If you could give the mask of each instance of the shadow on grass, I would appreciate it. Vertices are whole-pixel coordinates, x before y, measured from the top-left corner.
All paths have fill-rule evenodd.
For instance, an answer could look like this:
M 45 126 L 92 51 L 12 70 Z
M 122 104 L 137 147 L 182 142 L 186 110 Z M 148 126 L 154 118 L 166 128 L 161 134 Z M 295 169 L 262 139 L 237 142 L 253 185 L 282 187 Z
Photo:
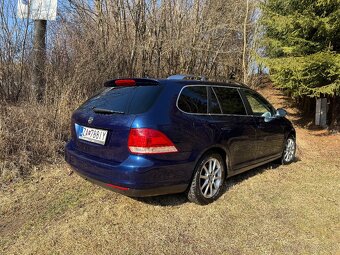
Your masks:
M 159 206 L 178 206 L 188 202 L 187 198 L 185 194 L 186 193 L 181 193 L 177 194 L 173 194 L 156 196 L 151 197 L 133 198 L 131 198 L 140 202 L 152 205 Z
M 319 134 L 310 133 L 311 135 L 318 136 L 326 136 L 334 134 L 338 133 L 337 132 L 336 128 L 330 129 L 326 127 L 319 126 L 315 124 L 315 121 L 313 116 L 302 116 L 298 114 L 293 114 L 291 115 L 296 115 L 296 118 L 292 120 L 291 120 L 293 124 L 295 127 L 299 127 L 306 130 L 313 131 L 325 131 L 325 133 Z
M 143 203 L 158 206 L 178 206 L 189 202 L 187 198 L 185 193 L 178 194 L 173 194 L 141 198 L 132 198 Z M 223 191 L 222 196 L 226 192 L 232 187 L 244 181 L 268 170 L 272 170 L 276 169 L 282 165 L 280 164 L 274 161 L 275 162 L 268 163 L 261 166 L 245 172 L 231 177 L 226 180 L 226 184 Z M 295 162 L 301 161 L 300 157 L 296 157 Z

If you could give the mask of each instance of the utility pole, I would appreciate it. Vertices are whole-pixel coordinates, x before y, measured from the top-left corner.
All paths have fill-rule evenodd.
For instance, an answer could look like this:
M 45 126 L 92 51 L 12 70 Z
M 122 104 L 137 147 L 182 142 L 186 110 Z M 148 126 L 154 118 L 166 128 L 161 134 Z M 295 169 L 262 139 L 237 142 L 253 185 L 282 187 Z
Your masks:
M 46 88 L 45 72 L 46 54 L 46 34 L 47 20 L 56 20 L 57 12 L 57 0 L 19 0 L 17 6 L 17 16 L 22 19 L 34 19 L 34 31 L 33 54 L 33 65 L 31 86 L 32 90 L 33 97 L 39 102 L 43 102 L 44 100 Z
M 34 33 L 33 56 L 33 67 L 32 86 L 32 90 L 38 102 L 42 102 L 44 99 L 45 91 L 46 87 L 45 82 L 46 82 L 45 77 L 45 73 L 46 51 L 46 32 L 47 20 L 34 20 Z

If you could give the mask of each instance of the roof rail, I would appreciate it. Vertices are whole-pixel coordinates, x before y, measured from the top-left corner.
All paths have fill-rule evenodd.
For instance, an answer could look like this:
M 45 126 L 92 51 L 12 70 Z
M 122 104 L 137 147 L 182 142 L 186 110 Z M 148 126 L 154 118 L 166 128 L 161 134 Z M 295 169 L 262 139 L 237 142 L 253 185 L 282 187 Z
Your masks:
M 170 76 L 167 79 L 185 80 L 196 80 L 205 81 L 207 80 L 205 76 L 189 75 L 185 75 L 178 74 Z

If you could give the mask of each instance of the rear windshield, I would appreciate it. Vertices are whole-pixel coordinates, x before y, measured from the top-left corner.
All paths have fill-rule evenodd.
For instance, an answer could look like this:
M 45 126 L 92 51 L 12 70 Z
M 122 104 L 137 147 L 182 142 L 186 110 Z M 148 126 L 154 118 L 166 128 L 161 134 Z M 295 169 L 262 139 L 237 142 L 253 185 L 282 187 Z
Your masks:
M 79 109 L 82 110 L 88 109 L 99 108 L 130 114 L 138 114 L 146 112 L 153 104 L 156 100 L 161 92 L 162 88 L 161 86 L 138 86 L 134 87 L 115 87 L 107 88 L 101 91 L 91 98 L 86 101 Z

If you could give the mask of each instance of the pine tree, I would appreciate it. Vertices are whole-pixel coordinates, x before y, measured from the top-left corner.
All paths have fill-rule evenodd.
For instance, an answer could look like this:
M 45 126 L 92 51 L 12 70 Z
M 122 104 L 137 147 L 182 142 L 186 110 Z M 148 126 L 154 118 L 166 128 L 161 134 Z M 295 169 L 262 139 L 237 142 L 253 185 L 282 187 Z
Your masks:
M 277 86 L 285 90 L 291 95 L 296 98 L 329 97 L 331 102 L 331 121 L 333 125 L 340 120 L 339 98 L 340 92 L 340 0 L 265 0 L 261 5 L 262 44 L 264 51 L 262 58 L 263 63 L 268 67 L 272 79 Z

